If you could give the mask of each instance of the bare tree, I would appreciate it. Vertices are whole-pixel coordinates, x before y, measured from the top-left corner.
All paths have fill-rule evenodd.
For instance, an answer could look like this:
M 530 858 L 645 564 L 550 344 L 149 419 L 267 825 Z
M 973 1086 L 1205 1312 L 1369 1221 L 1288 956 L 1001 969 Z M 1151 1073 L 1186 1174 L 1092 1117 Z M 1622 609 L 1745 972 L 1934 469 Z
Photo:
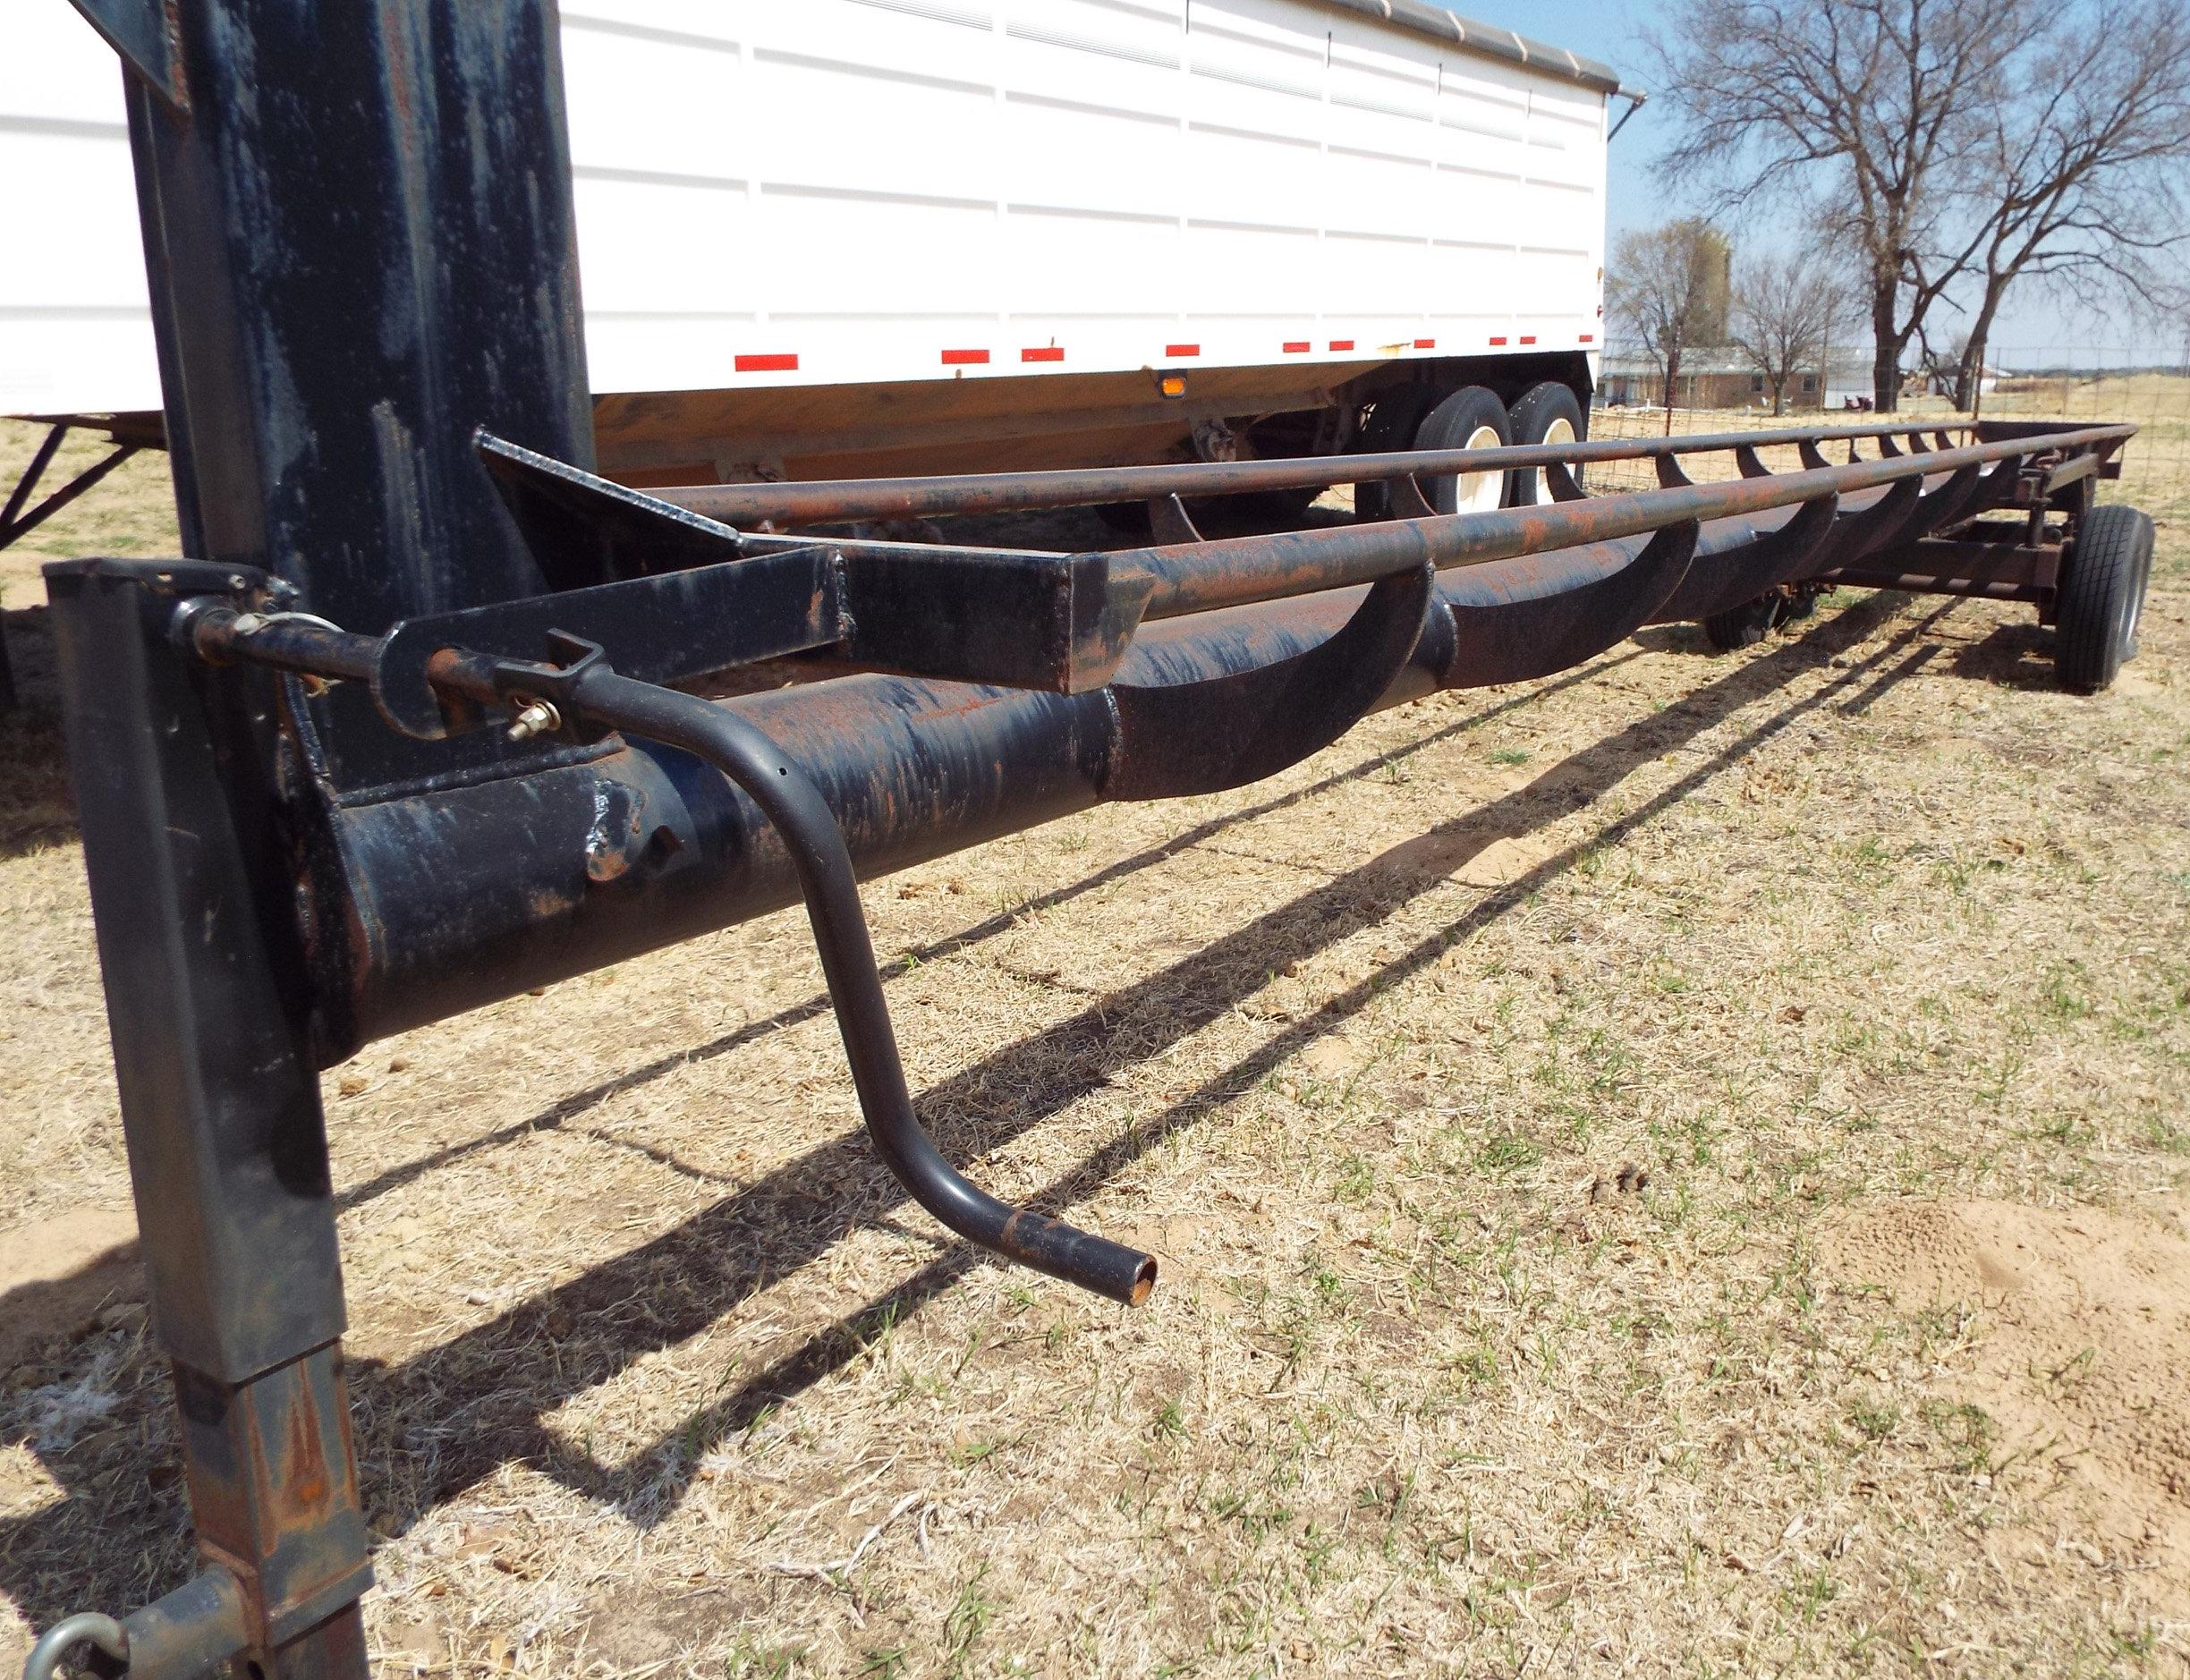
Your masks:
M 1766 256 L 1744 261 L 1736 276 L 1733 295 L 1730 339 L 1771 390 L 1773 415 L 1783 413 L 1786 388 L 1799 372 L 1815 368 L 1823 379 L 1823 361 L 1831 339 L 1845 312 L 1845 284 L 1827 259 L 1809 255 Z
M 1646 351 L 1660 373 L 1668 435 L 1682 361 L 1689 347 L 1724 341 L 1730 248 L 1724 237 L 1702 219 L 1683 218 L 1652 230 L 1623 233 L 1615 245 L 1606 283 L 1607 304 L 1616 327 Z
M 2065 12 L 2021 62 L 2021 86 L 1986 108 L 1983 180 L 1992 184 L 1974 204 L 1979 242 L 1970 267 L 1981 282 L 1953 386 L 1957 407 L 1969 409 L 1975 399 L 1991 332 L 2010 284 L 2028 274 L 2086 295 L 2101 287 L 2124 292 L 2149 305 L 2162 308 L 2169 277 L 2160 260 L 2190 236 L 2190 20 L 2179 0 L 2118 0 L 2092 11 Z
M 1972 361 L 1970 342 L 1966 333 L 1957 333 L 1943 348 L 1933 345 L 1928 333 L 1920 333 L 1917 370 L 1921 373 L 1926 395 L 1953 397 L 1958 393 L 1963 369 Z
M 1666 93 L 1686 115 L 1687 132 L 1666 160 L 1674 174 L 1713 178 L 1730 203 L 1778 190 L 1812 192 L 1832 211 L 1824 218 L 1859 257 L 1874 347 L 1873 392 L 1880 412 L 1897 406 L 1902 353 L 1932 306 L 1963 272 L 1973 249 L 1952 249 L 1946 236 L 1957 193 L 1971 181 L 1987 99 L 1996 98 L 2010 59 L 2031 34 L 2038 0 L 1835 0 L 1795 7 L 1772 0 L 1686 0 L 1658 48 Z

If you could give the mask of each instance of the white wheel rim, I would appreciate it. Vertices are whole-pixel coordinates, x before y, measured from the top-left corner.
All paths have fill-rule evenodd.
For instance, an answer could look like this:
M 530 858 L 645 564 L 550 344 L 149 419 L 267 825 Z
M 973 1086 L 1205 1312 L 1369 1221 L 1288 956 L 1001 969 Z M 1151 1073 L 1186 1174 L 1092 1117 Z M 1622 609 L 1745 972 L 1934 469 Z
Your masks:
M 1491 471 L 1460 475 L 1455 481 L 1456 512 L 1464 513 L 1495 510 L 1502 505 L 1503 472 Z M 1462 447 L 1469 450 L 1490 449 L 1499 446 L 1501 440 L 1495 427 L 1486 424 L 1478 427 L 1467 437 Z
M 1557 416 L 1549 422 L 1539 442 L 1547 445 L 1562 445 L 1575 442 L 1576 436 L 1572 423 L 1563 416 Z M 1528 471 L 1525 501 L 1532 504 L 1549 501 L 1546 475 L 1541 469 Z M 1569 471 L 1578 476 L 1578 468 L 1570 466 Z

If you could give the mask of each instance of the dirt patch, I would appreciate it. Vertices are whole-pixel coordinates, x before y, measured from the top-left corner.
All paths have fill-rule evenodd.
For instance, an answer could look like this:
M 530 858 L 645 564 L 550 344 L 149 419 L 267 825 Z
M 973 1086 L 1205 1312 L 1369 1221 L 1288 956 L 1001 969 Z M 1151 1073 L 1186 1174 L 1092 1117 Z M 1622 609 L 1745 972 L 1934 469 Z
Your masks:
M 680 1595 L 666 1598 L 654 1593 L 602 1595 L 583 1631 L 586 1651 L 618 1673 L 666 1667 L 696 1644 L 704 1644 L 714 1630 L 740 1617 L 766 1610 L 765 1599 L 741 1604 L 731 1592 L 697 1583 Z
M 1532 835 L 1501 832 L 1481 824 L 1442 827 L 1395 846 L 1378 858 L 1374 866 L 1406 875 L 1450 878 L 1464 885 L 1490 887 L 1505 887 L 1523 878 L 1551 856 L 1551 847 Z
M 0 1382 L 17 1371 L 49 1344 L 97 1323 L 99 1315 L 132 1307 L 144 1300 L 144 1280 L 135 1251 L 136 1221 L 126 1209 L 89 1209 L 66 1213 L 0 1233 Z
M 1863 1210 L 1833 1225 L 1820 1243 L 1824 1272 L 1844 1287 L 1877 1291 L 1897 1311 L 1965 1308 L 1974 1315 L 1968 1357 L 1939 1379 L 1938 1391 L 1959 1404 L 1979 1407 L 1997 1435 L 1988 1448 L 2002 1474 L 2016 1479 L 2060 1515 L 2069 1545 L 2095 1549 L 2134 1586 L 2174 1607 L 2190 1605 L 2190 1232 L 2179 1201 L 2157 1218 L 2083 1208 L 2048 1209 L 1990 1201 L 1901 1203 Z

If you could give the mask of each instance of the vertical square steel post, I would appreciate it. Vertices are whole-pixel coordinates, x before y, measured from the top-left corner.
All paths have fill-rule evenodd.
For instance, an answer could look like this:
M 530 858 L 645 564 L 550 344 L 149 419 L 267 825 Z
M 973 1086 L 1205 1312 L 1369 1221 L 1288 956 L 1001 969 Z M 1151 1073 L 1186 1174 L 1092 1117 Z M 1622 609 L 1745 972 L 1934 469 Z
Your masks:
M 89 562 L 48 568 L 67 732 L 94 909 L 128 1151 L 157 1333 L 173 1363 L 189 1490 L 203 1560 L 236 1575 L 250 1617 L 251 1655 L 264 1676 L 365 1676 L 356 1600 L 371 1579 L 340 1367 L 344 1311 L 324 1124 L 305 1018 L 309 1001 L 288 878 L 286 823 L 266 771 L 274 693 L 267 679 L 198 667 L 170 645 L 166 630 L 176 601 L 163 576 L 219 588 L 231 568 Z
M 368 632 L 412 616 L 597 581 L 535 560 L 472 451 L 480 426 L 570 462 L 592 459 L 556 22 L 551 0 L 76 0 L 125 60 L 131 131 L 185 562 L 71 562 L 49 570 L 62 684 L 136 1201 L 157 1333 L 173 1363 L 192 1514 L 206 1562 L 242 1583 L 251 1667 L 265 1677 L 367 1675 L 358 1599 L 370 1575 L 342 1373 L 344 1310 L 313 1021 L 298 839 L 330 806 L 385 792 L 411 768 L 378 718 L 281 691 L 264 673 L 209 668 L 180 652 L 169 632 L 178 594 L 212 591 L 304 608 Z

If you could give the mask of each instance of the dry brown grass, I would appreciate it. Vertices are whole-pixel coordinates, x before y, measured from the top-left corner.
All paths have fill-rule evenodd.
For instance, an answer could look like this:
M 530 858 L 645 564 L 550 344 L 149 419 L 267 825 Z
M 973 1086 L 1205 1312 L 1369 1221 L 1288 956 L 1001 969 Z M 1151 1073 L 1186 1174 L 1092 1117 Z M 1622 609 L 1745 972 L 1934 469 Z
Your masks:
M 2181 1392 L 2182 1313 L 2033 1366 L 2017 1328 L 2110 1254 L 2179 1277 L 2190 1168 L 2190 594 L 2163 589 L 2122 687 L 2094 701 L 2051 692 L 2041 636 L 2018 610 L 1862 597 L 1742 657 L 1710 658 L 1691 632 L 1655 631 L 1557 682 L 1438 698 L 1371 720 L 1315 761 L 1236 796 L 1102 810 L 871 885 L 867 898 L 922 1112 L 981 1182 L 1158 1248 L 1165 1282 L 1138 1314 L 968 1256 L 901 1199 L 864 1149 L 805 931 L 791 912 L 381 1045 L 327 1079 L 349 1286 L 352 1395 L 378 1554 L 369 1625 L 382 1675 L 2183 1672 L 2190 1635 Z M 81 1275 L 75 1290 L 0 1295 L 36 1336 L 0 1389 L 0 1656 L 65 1608 L 139 1603 L 189 1566 L 163 1378 L 110 1243 L 129 1203 L 80 862 L 64 809 L 41 809 L 0 840 L 11 1011 L 0 1018 L 0 1170 L 15 1187 L 0 1263 Z M 1875 1263 L 1897 1209 L 2004 1243 L 2001 1206 L 2042 1232 L 2028 1297 L 1948 1242 L 1922 1277 Z M 50 737 L 15 725 L 19 763 L 50 756 Z M 2110 1431 L 2143 1425 L 2151 1450 L 2122 1455 Z M 2088 1371 L 2121 1405 L 2076 1402 Z
M 37 568 L 47 558 L 92 555 L 137 556 L 180 553 L 166 456 L 157 452 L 146 452 L 123 463 L 110 477 L 0 555 L 0 605 L 21 611 L 44 599 Z M 81 431 L 70 432 L 39 484 L 42 496 L 112 452 L 103 438 Z M 46 428 L 0 419 L 0 495 L 12 488 Z

